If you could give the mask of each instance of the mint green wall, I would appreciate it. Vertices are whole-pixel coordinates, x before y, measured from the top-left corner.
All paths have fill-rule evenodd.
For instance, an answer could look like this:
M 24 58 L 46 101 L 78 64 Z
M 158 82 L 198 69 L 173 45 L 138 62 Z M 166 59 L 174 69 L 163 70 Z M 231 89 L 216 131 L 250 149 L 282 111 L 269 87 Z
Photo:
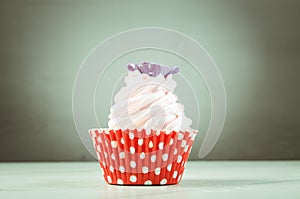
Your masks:
M 81 144 L 74 126 L 71 107 L 73 82 L 78 68 L 91 49 L 111 35 L 128 29 L 149 26 L 156 26 L 174 29 L 191 36 L 205 47 L 217 64 L 223 77 L 227 93 L 228 106 L 227 117 L 223 133 L 218 143 L 207 159 L 300 159 L 300 110 L 299 105 L 300 66 L 299 62 L 300 50 L 299 1 L 283 0 L 262 0 L 244 1 L 240 0 L 184 1 L 157 1 L 139 1 L 53 0 L 7 0 L 0 2 L 0 42 L 0 160 L 91 160 L 92 158 Z M 130 58 L 138 60 L 144 55 L 146 60 L 184 64 L 178 57 L 162 54 L 155 52 L 139 52 L 135 55 L 129 55 L 114 64 L 121 64 Z M 206 128 L 209 116 L 209 108 L 205 105 L 208 100 L 204 91 L 201 103 L 203 120 L 201 128 Z M 203 135 L 197 137 L 191 157 L 195 160 Z M 108 108 L 104 106 L 104 111 L 97 110 L 100 120 L 105 122 Z M 195 114 L 192 105 L 186 104 L 187 114 Z M 190 79 L 193 84 L 198 85 L 197 89 L 201 91 L 201 84 L 195 79 Z M 186 91 L 178 89 L 178 96 L 184 96 Z M 186 73 L 191 72 L 187 66 Z M 182 97 L 183 103 L 186 97 Z

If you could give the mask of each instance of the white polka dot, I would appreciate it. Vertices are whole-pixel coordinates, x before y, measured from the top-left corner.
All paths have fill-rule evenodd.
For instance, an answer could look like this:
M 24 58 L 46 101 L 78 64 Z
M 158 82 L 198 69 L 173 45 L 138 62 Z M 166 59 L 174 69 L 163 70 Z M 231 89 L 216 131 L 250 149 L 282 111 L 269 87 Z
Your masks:
M 160 131 L 156 131 L 156 135 L 159 136 L 160 135 Z
M 98 142 L 101 143 L 102 141 L 101 137 L 99 137 L 101 136 L 97 137 Z
M 134 133 L 130 132 L 129 135 L 129 139 L 133 140 L 134 138 Z
M 179 175 L 178 177 L 178 181 L 180 181 L 182 177 L 182 175 Z
M 168 135 L 172 132 L 170 131 L 166 131 L 165 134 Z
M 97 149 L 97 151 L 100 152 L 101 150 L 100 146 L 98 144 Z
M 130 147 L 130 153 L 133 154 L 135 153 L 135 148 L 134 147 Z
M 150 180 L 148 180 L 144 182 L 144 185 L 152 185 L 152 181 Z
M 191 140 L 194 140 L 196 136 L 197 135 L 193 134 L 192 133 Z
M 154 172 L 155 172 L 156 175 L 159 175 L 161 171 L 161 169 L 159 168 L 155 168 Z
M 113 154 L 111 154 L 111 159 L 114 160 L 115 160 L 115 155 Z
M 161 185 L 165 185 L 167 182 L 167 180 L 165 178 L 161 180 L 160 183 Z
M 124 184 L 122 179 L 118 179 L 117 182 L 117 184 L 122 185 Z
M 89 130 L 89 133 L 92 138 L 98 137 L 97 136 L 95 130 L 93 129 L 94 130 Z
M 167 161 L 168 159 L 168 154 L 163 154 L 162 157 L 163 161 Z
M 100 160 L 100 154 L 101 153 L 97 152 L 96 153 L 98 160 Z
M 117 142 L 115 141 L 111 141 L 111 144 L 112 148 L 116 148 L 117 146 Z
M 122 137 L 120 141 L 123 145 L 124 143 L 124 138 Z
M 174 171 L 173 176 L 171 177 L 176 178 L 177 177 L 178 171 Z
M 185 147 L 186 145 L 186 141 L 184 139 L 181 144 L 181 147 Z
M 170 144 L 171 146 L 174 142 L 172 138 L 171 137 L 169 145 Z
M 161 151 L 164 147 L 164 142 L 160 142 L 158 146 Z
M 101 173 L 104 174 L 104 172 L 103 168 L 99 168 L 101 169 Z
M 104 155 L 106 159 L 108 156 L 106 152 L 104 150 Z
M 107 179 L 110 184 L 112 181 L 111 177 L 109 176 L 107 176 Z
M 148 173 L 149 170 L 148 167 L 144 166 L 143 168 L 142 166 L 142 173 L 145 173 L 143 174 Z
M 152 148 L 153 146 L 153 142 L 151 140 L 149 143 L 149 148 Z
M 104 161 L 102 163 L 104 168 L 106 165 Z
M 129 182 L 133 182 L 133 183 L 137 181 L 137 177 L 135 175 L 131 175 L 129 180 L 131 181 Z
M 113 174 L 114 170 L 114 169 L 111 165 L 109 169 Z
M 119 155 L 120 158 L 123 159 L 125 158 L 125 153 L 124 152 L 120 152 Z
M 123 172 L 124 174 L 125 170 L 124 166 L 119 166 L 119 170 L 122 174 Z
M 178 139 L 179 140 L 183 139 L 184 135 L 181 133 L 179 133 L 178 136 L 177 140 Z
M 138 139 L 138 145 L 140 145 L 140 147 L 143 143 L 143 139 L 141 138 L 142 139 Z
M 177 148 L 174 149 L 174 154 L 177 154 Z
M 151 133 L 151 129 L 146 129 L 146 135 L 150 135 Z
M 145 153 L 143 151 L 140 155 L 140 159 L 144 159 L 145 157 Z
M 151 162 L 155 162 L 156 160 L 156 155 L 152 155 L 151 158 Z
M 136 162 L 134 161 L 130 161 L 130 166 L 133 168 L 137 167 L 136 166 Z
M 184 149 L 184 152 L 187 152 L 189 147 L 187 144 Z
M 182 160 L 182 156 L 180 154 L 177 159 L 177 163 L 180 163 Z
M 106 140 L 105 143 L 106 147 L 108 147 L 108 142 Z
M 172 164 L 168 164 L 167 169 L 169 171 L 171 171 L 172 168 Z
M 185 162 L 184 165 L 185 168 L 187 163 L 187 162 Z

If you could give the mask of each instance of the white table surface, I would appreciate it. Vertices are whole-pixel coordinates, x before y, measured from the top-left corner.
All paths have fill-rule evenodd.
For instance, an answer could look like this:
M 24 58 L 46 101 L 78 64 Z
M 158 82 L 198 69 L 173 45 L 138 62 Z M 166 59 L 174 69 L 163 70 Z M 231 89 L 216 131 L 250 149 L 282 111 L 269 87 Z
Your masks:
M 271 198 L 300 199 L 300 161 L 290 161 L 280 162 L 276 161 L 262 162 L 235 161 L 235 162 L 225 161 L 200 161 L 196 162 L 189 162 L 180 185 L 160 186 L 118 186 L 108 185 L 103 181 L 98 164 L 97 162 L 41 163 L 0 163 L 0 199 L 28 198 L 32 199 L 39 198 L 70 198 L 75 199 L 79 198 L 90 199 L 115 198 L 162 198 L 167 199 L 182 198 L 197 198 L 201 199 L 212 198 L 216 199 L 221 198 L 249 198 L 253 199 L 262 198 L 266 199 Z

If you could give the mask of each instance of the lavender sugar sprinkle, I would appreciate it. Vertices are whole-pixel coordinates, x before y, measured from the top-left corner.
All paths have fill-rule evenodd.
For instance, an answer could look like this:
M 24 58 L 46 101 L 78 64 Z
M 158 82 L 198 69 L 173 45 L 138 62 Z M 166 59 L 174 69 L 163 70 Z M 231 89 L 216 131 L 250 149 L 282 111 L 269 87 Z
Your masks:
M 155 77 L 161 74 L 166 78 L 167 78 L 167 76 L 171 74 L 175 74 L 179 72 L 179 68 L 177 67 L 172 67 L 164 66 L 159 64 L 147 62 L 143 62 L 140 64 L 128 64 L 127 67 L 129 71 L 133 71 L 137 70 L 142 74 L 147 74 L 150 76 Z

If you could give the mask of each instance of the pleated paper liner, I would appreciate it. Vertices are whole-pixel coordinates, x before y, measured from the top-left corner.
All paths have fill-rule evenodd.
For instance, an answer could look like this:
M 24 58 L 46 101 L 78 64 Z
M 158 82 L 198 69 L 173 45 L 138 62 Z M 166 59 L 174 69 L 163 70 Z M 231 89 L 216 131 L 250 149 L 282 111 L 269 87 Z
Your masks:
M 147 132 L 146 130 L 128 130 L 91 129 L 89 132 L 93 142 L 104 179 L 108 184 L 123 185 L 164 185 L 177 184 L 181 180 L 192 146 L 197 131 L 188 132 L 162 131 L 151 130 L 151 132 Z

